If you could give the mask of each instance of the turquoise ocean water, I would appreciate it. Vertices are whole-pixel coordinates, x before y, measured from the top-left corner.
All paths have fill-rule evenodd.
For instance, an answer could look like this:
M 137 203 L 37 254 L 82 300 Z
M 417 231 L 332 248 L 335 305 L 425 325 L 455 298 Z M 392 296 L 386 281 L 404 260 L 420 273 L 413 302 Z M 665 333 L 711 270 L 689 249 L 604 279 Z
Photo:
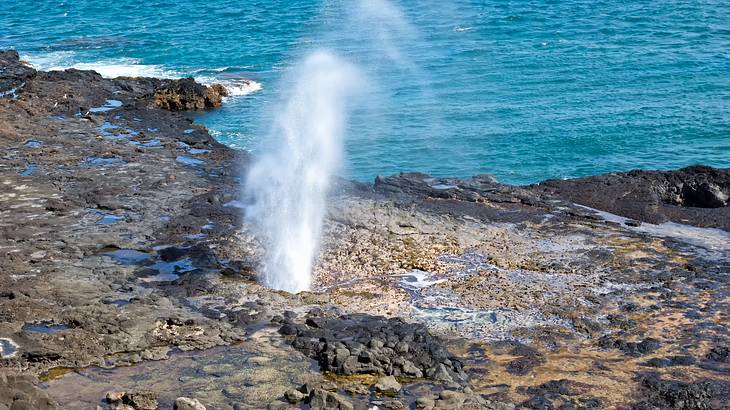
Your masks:
M 322 46 L 331 49 L 368 72 L 363 85 L 374 97 L 367 107 L 354 110 L 347 134 L 345 175 L 362 180 L 402 171 L 420 171 L 442 176 L 464 176 L 490 172 L 506 183 L 525 183 L 638 168 L 667 169 L 698 163 L 730 167 L 730 5 L 724 0 L 669 1 L 602 1 L 566 0 L 395 2 L 402 15 L 379 13 L 361 19 L 354 1 L 248 0 L 193 1 L 7 0 L 0 2 L 0 48 L 16 48 L 25 59 L 43 69 L 74 66 L 95 69 L 106 75 L 194 76 L 204 81 L 220 81 L 238 88 L 222 109 L 197 116 L 225 144 L 256 151 L 263 144 L 274 107 L 287 87 L 285 76 L 303 55 Z M 398 63 L 381 57 L 396 52 Z M 245 86 L 239 78 L 250 78 L 257 83 Z

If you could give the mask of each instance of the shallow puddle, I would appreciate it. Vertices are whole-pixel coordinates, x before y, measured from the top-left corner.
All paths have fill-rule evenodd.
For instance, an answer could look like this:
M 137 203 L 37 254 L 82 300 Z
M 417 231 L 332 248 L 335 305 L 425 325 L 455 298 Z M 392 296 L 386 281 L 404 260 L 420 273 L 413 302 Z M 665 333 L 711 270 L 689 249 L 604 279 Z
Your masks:
M 206 154 L 210 152 L 210 150 L 206 149 L 191 148 L 187 151 L 191 154 L 194 155 Z
M 0 338 L 0 358 L 11 358 L 15 356 L 18 350 L 18 345 L 12 340 L 8 338 Z
M 127 163 L 118 156 L 103 157 L 99 157 L 91 156 L 85 159 L 86 163 L 93 166 L 102 166 L 100 167 L 108 166 L 121 165 Z
M 137 146 L 139 146 L 149 148 L 157 148 L 162 146 L 161 140 L 157 139 L 152 139 L 144 142 L 138 141 L 130 141 L 130 144 Z
M 56 333 L 61 332 L 69 328 L 65 325 L 61 324 L 47 323 L 42 322 L 38 323 L 31 323 L 25 324 L 22 328 L 23 331 L 28 332 L 37 333 L 52 334 Z
M 29 148 L 39 148 L 42 146 L 42 142 L 37 140 L 32 139 L 25 141 L 24 146 L 25 146 Z
M 102 107 L 93 107 L 88 110 L 91 113 L 103 113 L 122 106 L 122 102 L 118 100 L 111 99 L 107 99 Z
M 40 169 L 40 166 L 36 164 L 28 164 L 23 170 L 19 172 L 20 177 L 21 176 L 30 176 L 36 172 Z
M 205 163 L 203 162 L 205 161 L 181 155 L 176 157 L 176 161 L 190 166 L 195 166 Z
M 124 217 L 110 214 L 103 214 L 100 219 L 98 219 L 95 223 L 99 225 L 108 225 L 115 224 L 125 219 Z
M 103 252 L 99 253 L 103 256 L 106 256 L 112 259 L 116 262 L 123 265 L 130 265 L 139 264 L 151 258 L 151 255 L 148 253 L 135 250 L 131 249 L 117 249 L 111 251 Z

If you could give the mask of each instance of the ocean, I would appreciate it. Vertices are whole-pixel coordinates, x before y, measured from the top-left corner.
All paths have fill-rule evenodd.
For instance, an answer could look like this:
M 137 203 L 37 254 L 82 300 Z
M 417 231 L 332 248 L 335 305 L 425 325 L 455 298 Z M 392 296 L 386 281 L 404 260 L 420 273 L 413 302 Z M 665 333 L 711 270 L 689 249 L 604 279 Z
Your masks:
M 346 131 L 343 176 L 369 182 L 376 176 L 408 171 L 460 177 L 489 172 L 505 183 L 524 184 L 551 178 L 567 178 L 634 169 L 671 169 L 699 163 L 730 168 L 730 7 L 726 1 L 549 1 L 545 0 L 417 2 L 372 0 L 365 13 L 355 1 L 247 0 L 191 1 L 6 0 L 0 3 L 0 48 L 13 48 L 39 69 L 92 68 L 107 76 L 127 75 L 177 77 L 191 75 L 204 82 L 222 82 L 234 91 L 221 109 L 194 115 L 220 142 L 255 152 L 264 148 L 277 106 L 288 91 L 287 76 L 308 52 L 325 47 L 364 70 L 367 101 L 352 111 Z

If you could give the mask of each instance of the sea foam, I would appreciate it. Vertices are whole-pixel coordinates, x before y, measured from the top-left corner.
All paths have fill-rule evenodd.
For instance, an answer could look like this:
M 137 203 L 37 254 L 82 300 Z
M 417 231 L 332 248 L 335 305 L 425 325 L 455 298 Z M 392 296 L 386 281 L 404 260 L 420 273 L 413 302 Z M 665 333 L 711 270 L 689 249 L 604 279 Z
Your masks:
M 83 70 L 92 70 L 97 72 L 105 78 L 128 77 L 148 77 L 173 79 L 193 75 L 198 82 L 207 85 L 218 83 L 222 84 L 228 91 L 231 97 L 244 96 L 262 89 L 262 83 L 242 78 L 220 78 L 216 75 L 205 76 L 207 75 L 198 76 L 197 74 L 203 72 L 221 73 L 219 77 L 231 77 L 223 74 L 230 67 L 200 69 L 189 72 L 169 69 L 162 65 L 154 64 L 143 64 L 140 59 L 130 58 L 107 59 L 91 62 L 79 61 L 79 56 L 72 51 L 60 51 L 39 55 L 23 55 L 26 60 L 37 69 L 46 71 L 61 70 L 72 68 Z
M 47 71 L 54 71 L 65 70 L 71 68 L 82 70 L 92 70 L 97 72 L 105 78 L 114 78 L 122 76 L 137 77 L 176 78 L 181 76 L 180 74 L 165 68 L 161 65 L 146 64 L 142 64 L 141 60 L 133 58 L 124 58 L 100 60 L 91 62 L 81 61 L 76 53 L 69 51 L 60 51 L 39 55 L 23 55 L 24 59 L 37 69 Z

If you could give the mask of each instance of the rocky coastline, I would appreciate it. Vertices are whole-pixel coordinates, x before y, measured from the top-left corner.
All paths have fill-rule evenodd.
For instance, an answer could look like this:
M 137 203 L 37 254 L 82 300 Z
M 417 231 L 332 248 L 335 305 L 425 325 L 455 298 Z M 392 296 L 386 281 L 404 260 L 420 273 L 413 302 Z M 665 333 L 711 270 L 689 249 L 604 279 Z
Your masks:
M 0 268 L 0 409 L 257 409 L 261 408 L 362 409 L 576 409 L 581 408 L 660 409 L 724 409 L 730 401 L 730 170 L 698 166 L 672 171 L 635 171 L 524 186 L 503 185 L 489 175 L 451 179 L 412 173 L 377 178 L 372 185 L 338 180 L 324 228 L 324 244 L 316 266 L 314 290 L 293 295 L 258 285 L 262 247 L 242 221 L 240 175 L 250 162 L 249 155 L 220 144 L 183 111 L 217 108 L 227 92 L 221 86 L 203 86 L 190 79 L 104 78 L 92 71 L 39 72 L 22 62 L 15 51 L 0 51 Z

